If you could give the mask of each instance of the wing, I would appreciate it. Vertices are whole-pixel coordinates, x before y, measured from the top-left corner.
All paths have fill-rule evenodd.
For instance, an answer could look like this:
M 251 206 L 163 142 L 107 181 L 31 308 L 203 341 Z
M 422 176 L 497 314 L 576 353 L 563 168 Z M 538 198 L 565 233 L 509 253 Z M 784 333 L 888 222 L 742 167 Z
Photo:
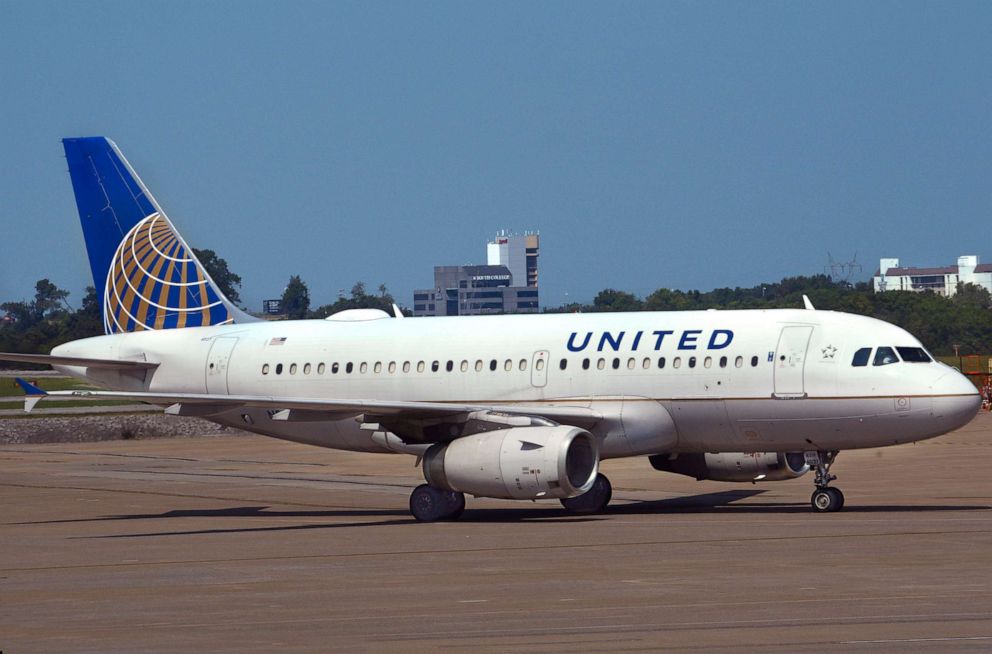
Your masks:
M 48 392 L 42 397 L 81 397 L 99 399 L 126 399 L 160 405 L 168 405 L 166 412 L 174 415 L 208 417 L 245 407 L 275 410 L 272 419 L 305 422 L 342 419 L 360 416 L 363 423 L 378 423 L 409 441 L 428 442 L 440 440 L 431 428 L 438 425 L 466 424 L 471 421 L 507 424 L 496 416 L 540 419 L 586 427 L 590 427 L 604 418 L 601 414 L 579 404 L 557 403 L 480 404 L 455 402 L 430 402 L 354 399 L 337 399 L 236 395 L 73 390 Z M 39 398 L 36 393 L 33 397 L 35 404 Z
M 84 367 L 93 368 L 124 370 L 138 370 L 156 368 L 160 363 L 146 361 L 90 358 L 46 355 L 40 354 L 28 354 L 6 353 L 0 352 L 0 360 L 13 362 Z

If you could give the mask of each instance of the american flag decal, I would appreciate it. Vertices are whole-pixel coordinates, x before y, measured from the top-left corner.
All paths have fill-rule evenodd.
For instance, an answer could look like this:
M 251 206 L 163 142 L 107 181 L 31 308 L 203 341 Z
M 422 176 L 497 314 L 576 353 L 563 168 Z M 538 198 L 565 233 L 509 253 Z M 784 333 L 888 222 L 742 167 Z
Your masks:
M 281 345 L 285 343 L 288 337 L 274 337 L 269 341 L 269 345 Z

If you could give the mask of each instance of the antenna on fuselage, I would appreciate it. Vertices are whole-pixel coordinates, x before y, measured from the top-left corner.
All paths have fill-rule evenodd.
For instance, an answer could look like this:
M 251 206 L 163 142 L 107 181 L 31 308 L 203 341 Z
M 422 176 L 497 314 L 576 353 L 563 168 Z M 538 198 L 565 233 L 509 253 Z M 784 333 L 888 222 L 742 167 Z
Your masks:
M 804 304 L 804 308 L 807 310 L 815 310 L 815 308 L 810 300 L 806 294 L 803 294 L 802 296 Z

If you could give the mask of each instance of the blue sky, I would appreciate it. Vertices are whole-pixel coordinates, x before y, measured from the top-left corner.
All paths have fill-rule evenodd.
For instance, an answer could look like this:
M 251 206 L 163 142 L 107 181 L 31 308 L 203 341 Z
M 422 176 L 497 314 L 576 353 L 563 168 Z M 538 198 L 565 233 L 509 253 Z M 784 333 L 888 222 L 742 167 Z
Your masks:
M 0 154 L 0 300 L 29 297 L 35 280 L 47 276 L 79 298 L 90 279 L 60 140 L 62 136 L 107 135 L 117 142 L 191 246 L 216 249 L 244 279 L 242 298 L 256 311 L 264 298 L 278 297 L 291 273 L 303 276 L 315 304 L 329 302 L 359 279 L 373 288 L 383 281 L 405 305 L 414 288 L 431 285 L 434 264 L 485 263 L 485 242 L 497 229 L 540 230 L 542 305 L 589 300 L 604 286 L 645 294 L 659 287 L 711 289 L 823 272 L 829 251 L 839 260 L 857 255 L 867 279 L 883 255 L 910 265 L 948 265 L 964 253 L 992 263 L 992 178 L 992 3 L 677 3 L 673 2 L 343 3 L 55 3 L 6 1 L 0 23 L 0 109 L 5 139 Z

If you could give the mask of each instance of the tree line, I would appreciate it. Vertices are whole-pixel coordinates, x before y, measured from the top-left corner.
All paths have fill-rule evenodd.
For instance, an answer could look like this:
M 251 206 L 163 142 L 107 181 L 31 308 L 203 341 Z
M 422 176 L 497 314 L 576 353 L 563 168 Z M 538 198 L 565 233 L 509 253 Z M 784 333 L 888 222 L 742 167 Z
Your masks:
M 930 292 L 920 293 L 897 291 L 875 293 L 869 283 L 850 284 L 835 281 L 826 275 L 788 277 L 776 283 L 761 284 L 748 288 L 720 288 L 705 292 L 660 288 L 643 298 L 621 290 L 605 289 L 598 293 L 591 304 L 570 304 L 548 309 L 544 312 L 684 311 L 689 310 L 799 308 L 803 306 L 802 295 L 807 295 L 818 309 L 839 311 L 878 318 L 902 327 L 919 338 L 932 353 L 945 356 L 953 354 L 957 344 L 962 354 L 992 354 L 992 295 L 982 287 L 969 284 L 959 285 L 956 295 L 949 298 Z M 103 324 L 95 288 L 87 287 L 79 308 L 73 308 L 68 301 L 69 293 L 47 279 L 37 281 L 33 300 L 3 302 L 0 308 L 7 316 L 0 316 L 0 351 L 30 353 L 48 353 L 52 347 L 71 340 L 103 334 Z M 384 284 L 380 284 L 375 292 L 369 293 L 364 282 L 356 282 L 347 297 L 343 294 L 333 302 L 312 309 L 308 286 L 299 275 L 292 275 L 281 297 L 281 312 L 289 319 L 322 318 L 346 309 L 373 308 L 392 314 L 395 301 Z M 230 270 L 226 261 L 211 250 L 193 250 L 219 288 L 233 302 L 240 305 L 241 278 Z

